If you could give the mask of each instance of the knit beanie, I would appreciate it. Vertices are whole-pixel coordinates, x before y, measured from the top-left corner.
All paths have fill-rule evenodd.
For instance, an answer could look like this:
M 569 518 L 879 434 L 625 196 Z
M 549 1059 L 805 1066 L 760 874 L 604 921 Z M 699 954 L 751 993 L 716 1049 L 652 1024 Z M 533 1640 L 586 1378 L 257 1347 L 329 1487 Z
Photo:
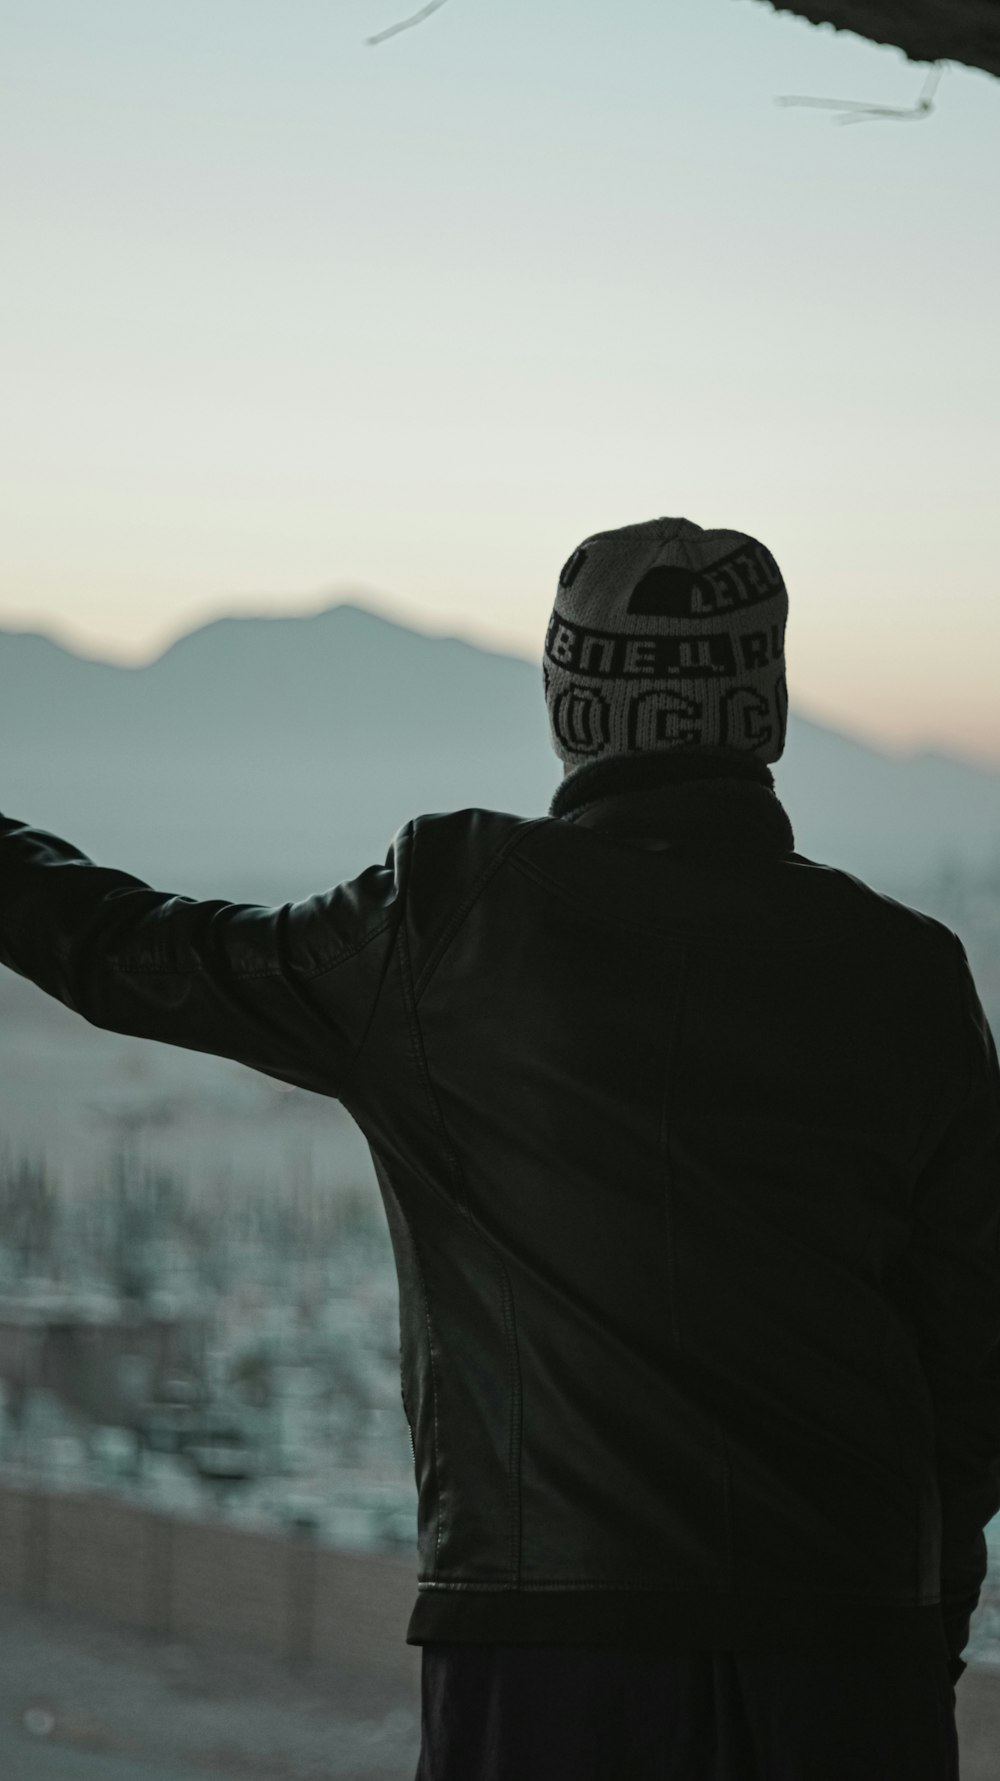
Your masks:
M 783 648 L 789 600 L 779 568 L 765 545 L 738 531 L 702 528 L 686 519 L 661 518 L 591 535 L 576 548 L 562 570 L 544 647 L 543 678 L 553 748 L 570 769 L 605 755 L 705 746 L 739 749 L 770 763 L 781 757 L 786 736 L 787 694 Z

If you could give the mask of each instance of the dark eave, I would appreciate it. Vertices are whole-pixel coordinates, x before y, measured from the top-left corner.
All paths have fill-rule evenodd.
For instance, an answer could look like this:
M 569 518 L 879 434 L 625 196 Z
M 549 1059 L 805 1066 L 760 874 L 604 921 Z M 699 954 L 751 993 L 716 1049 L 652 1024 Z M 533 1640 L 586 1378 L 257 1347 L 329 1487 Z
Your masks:
M 780 0 L 764 0 L 776 10 L 793 13 L 815 24 L 826 24 L 861 35 L 875 43 L 898 47 L 914 62 L 953 61 L 1000 76 L 1000 0 L 906 0 L 830 0 L 817 4 L 802 0 L 793 5 Z

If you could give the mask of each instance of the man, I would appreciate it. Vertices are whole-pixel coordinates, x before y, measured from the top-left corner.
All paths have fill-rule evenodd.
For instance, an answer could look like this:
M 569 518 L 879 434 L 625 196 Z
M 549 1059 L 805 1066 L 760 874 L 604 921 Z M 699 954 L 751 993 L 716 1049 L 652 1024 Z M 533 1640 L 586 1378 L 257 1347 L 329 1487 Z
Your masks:
M 98 1026 L 233 1058 L 273 1077 L 341 1100 L 370 1142 L 400 1280 L 401 1383 L 418 1483 L 419 1588 L 406 1639 L 423 1647 L 422 1781 L 957 1781 L 954 1686 L 986 1569 L 984 1527 L 1000 1506 L 1000 1077 L 996 1049 L 958 937 L 938 922 L 797 851 L 769 769 L 786 741 L 785 584 L 770 551 L 747 535 L 665 518 L 589 536 L 564 566 L 545 645 L 544 692 L 564 778 L 543 818 L 474 809 L 417 817 L 397 833 L 384 864 L 304 901 L 272 909 L 163 894 L 18 821 L 0 818 L 0 958 Z

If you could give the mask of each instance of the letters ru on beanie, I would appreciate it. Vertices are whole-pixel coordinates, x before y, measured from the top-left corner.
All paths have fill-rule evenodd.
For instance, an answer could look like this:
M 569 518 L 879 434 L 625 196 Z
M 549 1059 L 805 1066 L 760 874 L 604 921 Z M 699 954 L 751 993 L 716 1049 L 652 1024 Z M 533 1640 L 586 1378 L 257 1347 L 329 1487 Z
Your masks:
M 601 756 L 702 745 L 740 749 L 771 763 L 783 754 L 787 721 L 784 637 L 789 602 L 781 573 L 766 546 L 746 534 L 724 529 L 706 530 L 685 519 L 662 518 L 591 535 L 574 551 L 562 571 L 544 648 L 543 675 L 552 742 L 557 755 L 572 768 Z

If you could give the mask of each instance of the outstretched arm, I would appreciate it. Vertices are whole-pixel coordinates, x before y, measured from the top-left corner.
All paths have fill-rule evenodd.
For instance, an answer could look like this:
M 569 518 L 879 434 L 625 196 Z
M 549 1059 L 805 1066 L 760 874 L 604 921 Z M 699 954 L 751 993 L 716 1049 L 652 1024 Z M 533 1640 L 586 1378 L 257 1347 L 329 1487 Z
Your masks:
M 0 814 L 0 962 L 29 979 L 95 1026 L 225 1057 L 293 1085 L 338 1098 L 364 1043 L 402 916 L 412 825 L 398 831 L 383 866 L 372 866 L 357 878 L 298 902 L 273 907 L 196 899 L 154 889 L 126 872 L 97 865 L 71 843 Z

